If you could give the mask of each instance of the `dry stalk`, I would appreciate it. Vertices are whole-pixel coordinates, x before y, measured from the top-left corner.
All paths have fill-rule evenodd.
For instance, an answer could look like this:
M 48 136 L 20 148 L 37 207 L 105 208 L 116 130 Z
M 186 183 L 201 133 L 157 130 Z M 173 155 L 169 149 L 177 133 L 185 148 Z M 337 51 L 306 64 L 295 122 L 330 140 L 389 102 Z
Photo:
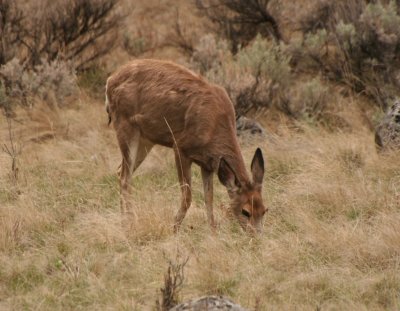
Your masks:
M 178 255 L 175 261 L 169 260 L 167 272 L 164 276 L 164 287 L 160 289 L 161 293 L 161 301 L 159 300 L 156 301 L 157 310 L 161 311 L 165 311 L 169 310 L 173 307 L 179 303 L 178 296 L 183 284 L 184 280 L 184 268 L 188 261 L 189 257 L 184 258 L 186 259 L 180 259 Z
M 22 151 L 22 149 L 21 145 L 15 142 L 15 138 L 12 127 L 12 123 L 11 118 L 8 117 L 6 118 L 7 122 L 9 144 L 3 144 L 2 148 L 3 152 L 7 154 L 10 157 L 11 161 L 11 169 L 10 176 L 12 181 L 14 185 L 17 183 L 18 179 L 18 174 L 19 170 L 18 163 L 18 159 Z

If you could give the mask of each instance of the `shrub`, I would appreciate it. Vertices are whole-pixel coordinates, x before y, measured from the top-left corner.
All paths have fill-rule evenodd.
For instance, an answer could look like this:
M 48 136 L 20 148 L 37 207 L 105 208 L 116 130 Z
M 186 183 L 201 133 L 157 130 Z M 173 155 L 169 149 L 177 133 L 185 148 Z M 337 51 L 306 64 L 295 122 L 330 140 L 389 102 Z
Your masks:
M 154 25 L 152 20 L 145 20 L 139 17 L 142 15 L 137 12 L 134 17 L 136 22 L 132 23 L 129 23 L 129 27 L 124 30 L 122 38 L 122 45 L 124 49 L 130 56 L 137 57 L 145 53 L 154 51 L 156 49 L 162 46 L 159 41 L 160 41 L 161 36 L 159 32 L 155 30 Z
M 117 39 L 116 32 L 123 16 L 116 11 L 119 0 L 75 0 L 48 2 L 49 1 L 31 2 L 25 5 L 7 0 L 0 0 L 0 80 L 2 91 L 1 107 L 7 111 L 11 110 L 11 102 L 17 102 L 27 106 L 32 105 L 31 97 L 38 97 L 46 102 L 63 106 L 65 98 L 77 92 L 75 70 L 86 70 L 93 65 L 93 62 L 110 51 Z
M 95 60 L 109 52 L 110 48 L 115 44 L 117 37 L 114 33 L 120 23 L 122 17 L 116 10 L 119 0 L 91 0 L 83 1 L 79 0 L 57 1 L 50 3 L 42 1 L 32 6 L 21 7 L 9 0 L 0 0 L 0 33 L 2 40 L 0 47 L 0 65 L 4 64 L 13 58 L 20 58 L 30 69 L 40 64 L 43 59 L 49 62 L 59 59 L 71 61 L 76 69 L 83 69 L 87 67 Z M 29 12 L 29 16 L 25 15 L 24 11 Z
M 140 35 L 131 35 L 131 33 L 125 32 L 123 38 L 123 46 L 126 52 L 130 55 L 136 57 L 144 53 L 150 49 L 149 45 L 149 41 L 144 37 Z
M 238 112 L 245 114 L 252 110 L 259 111 L 269 107 L 275 107 L 289 114 L 292 114 L 288 108 L 288 99 L 286 96 L 286 91 L 290 84 L 291 77 L 290 59 L 284 52 L 279 44 L 264 39 L 260 36 L 257 36 L 253 43 L 247 47 L 239 51 L 236 58 L 240 68 L 248 74 L 254 77 L 254 81 L 250 87 L 246 87 L 239 95 L 236 100 L 237 108 Z
M 48 62 L 43 59 L 42 64 L 36 66 L 31 70 L 26 70 L 16 58 L 9 62 L 0 68 L 0 75 L 2 83 L 4 86 L 5 93 L 8 98 L 12 98 L 24 105 L 32 105 L 31 97 L 38 97 L 43 100 L 50 100 L 57 99 L 55 104 L 62 105 L 66 97 L 70 96 L 77 92 L 77 88 L 75 71 L 69 63 L 60 61 L 56 61 Z
M 215 36 L 211 34 L 208 34 L 199 39 L 199 44 L 195 45 L 192 57 L 192 62 L 194 62 L 201 73 L 204 73 L 208 71 L 221 65 L 225 60 L 226 62 L 226 57 L 231 58 L 232 56 L 229 51 L 229 46 L 226 40 L 216 40 Z
M 281 46 L 270 41 L 261 38 L 261 36 L 257 36 L 257 37 L 250 46 L 240 50 L 237 56 L 237 59 L 240 65 L 250 71 L 253 76 L 270 80 L 273 88 L 286 88 L 290 79 L 290 75 L 291 69 L 289 65 L 290 59 L 282 50 Z
M 270 107 L 275 107 L 289 113 L 288 106 L 288 100 L 286 96 L 286 91 L 290 83 L 290 59 L 282 50 L 281 46 L 258 35 L 255 40 L 248 46 L 239 50 L 238 54 L 233 56 L 229 53 L 225 53 L 224 61 L 219 65 L 210 69 L 205 75 L 212 81 L 223 86 L 224 86 L 234 103 L 238 115 L 244 115 L 251 111 L 259 112 Z
M 327 31 L 324 29 L 320 29 L 322 30 L 319 30 L 315 33 L 306 35 L 304 44 L 307 49 L 307 52 L 313 57 L 318 57 L 319 54 L 323 48 L 327 45 L 329 37 Z
M 25 84 L 28 80 L 24 74 L 24 67 L 20 63 L 18 59 L 15 58 L 10 61 L 4 65 L 0 67 L 0 75 L 1 81 L 5 91 L 6 96 L 10 98 L 21 98 L 21 99 L 26 97 L 26 88 Z
M 6 93 L 5 87 L 4 87 L 2 82 L 0 80 L 0 109 L 4 109 L 3 110 L 7 116 L 9 115 L 11 108 L 11 104 L 9 99 Z
M 249 96 L 250 98 L 250 90 L 255 87 L 257 87 L 255 77 L 251 73 L 246 71 L 232 58 L 226 60 L 219 66 L 211 68 L 206 74 L 207 79 L 215 83 L 224 87 L 229 95 L 234 104 L 237 115 L 243 115 L 249 110 L 251 110 L 250 103 L 244 101 L 244 97 Z M 243 109 L 247 107 L 250 109 Z
M 104 88 L 108 75 L 104 68 L 99 66 L 94 66 L 80 73 L 78 79 L 78 85 L 83 88 L 89 90 L 94 97 L 104 99 Z
M 328 87 L 324 86 L 319 78 L 315 78 L 300 84 L 295 95 L 293 96 L 292 101 L 292 111 L 296 116 L 297 118 L 305 120 L 311 123 L 317 123 L 323 119 L 325 111 L 328 105 L 329 100 L 329 96 Z
M 325 29 L 329 31 L 333 30 L 339 22 L 350 23 L 358 19 L 362 13 L 367 3 L 367 0 L 339 0 L 335 1 L 323 0 L 318 0 L 320 1 L 313 2 L 313 4 L 304 16 L 300 17 L 300 29 L 305 33 L 314 33 L 321 29 Z
M 41 64 L 35 67 L 33 72 L 29 73 L 31 83 L 30 92 L 33 94 L 37 94 L 45 100 L 50 92 L 53 92 L 56 96 L 58 104 L 62 105 L 63 99 L 74 94 L 77 90 L 77 86 L 75 72 L 71 63 L 62 61 L 55 60 L 50 62 L 42 61 Z M 28 83 L 26 83 L 27 87 Z
M 299 71 L 320 71 L 327 76 L 331 72 L 325 68 L 329 65 L 330 53 L 329 47 L 331 39 L 326 29 L 320 29 L 313 33 L 308 33 L 304 35 L 304 38 L 300 39 L 296 38 L 292 39 L 289 44 L 285 48 L 286 52 L 291 56 L 291 64 Z
M 164 43 L 165 46 L 172 46 L 176 48 L 181 51 L 181 52 L 190 56 L 194 53 L 194 46 L 195 38 L 197 38 L 201 35 L 194 29 L 198 28 L 194 24 L 190 23 L 186 20 L 182 20 L 181 15 L 178 8 L 176 10 L 174 27 L 172 27 L 172 31 L 168 34 Z
M 14 0 L 0 0 L 0 62 L 0 66 L 6 63 L 12 59 L 16 53 L 17 48 L 24 30 L 22 25 L 23 21 L 23 15 L 22 11 L 17 6 Z
M 400 66 L 400 62 L 396 56 L 400 47 L 400 17 L 398 13 L 396 3 L 392 0 L 387 6 L 380 2 L 363 5 L 361 1 L 350 1 L 354 9 L 348 9 L 349 13 L 343 14 L 343 18 L 326 29 L 319 29 L 314 32 L 306 33 L 302 41 L 293 41 L 288 49 L 293 57 L 294 63 L 300 69 L 310 68 L 319 70 L 330 79 L 346 84 L 355 92 L 364 94 L 374 99 L 378 105 L 385 108 L 388 99 L 393 98 L 399 85 L 397 77 Z M 341 1 L 342 9 L 347 7 Z
M 231 44 L 232 51 L 236 53 L 240 47 L 246 45 L 259 34 L 264 37 L 271 37 L 278 41 L 282 39 L 278 23 L 269 10 L 271 0 L 196 0 L 196 5 L 199 11 L 209 19 L 215 25 L 215 30 L 220 37 L 228 40 Z

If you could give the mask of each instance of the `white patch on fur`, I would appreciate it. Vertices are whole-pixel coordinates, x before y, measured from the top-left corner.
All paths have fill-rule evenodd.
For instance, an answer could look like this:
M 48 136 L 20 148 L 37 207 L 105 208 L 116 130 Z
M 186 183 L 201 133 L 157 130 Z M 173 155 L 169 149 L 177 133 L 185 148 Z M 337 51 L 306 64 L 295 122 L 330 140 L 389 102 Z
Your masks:
M 134 167 L 138 156 L 139 147 L 140 143 L 140 135 L 139 131 L 135 131 L 129 143 L 129 155 L 131 162 L 131 169 L 132 171 Z

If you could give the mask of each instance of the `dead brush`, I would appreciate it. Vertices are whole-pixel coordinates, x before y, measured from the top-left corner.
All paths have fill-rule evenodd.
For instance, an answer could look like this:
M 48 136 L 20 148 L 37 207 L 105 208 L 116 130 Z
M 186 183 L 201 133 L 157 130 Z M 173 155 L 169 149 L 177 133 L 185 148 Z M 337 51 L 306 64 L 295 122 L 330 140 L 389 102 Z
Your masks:
M 12 126 L 12 122 L 10 118 L 6 116 L 7 123 L 7 127 L 9 143 L 7 144 L 3 144 L 2 149 L 3 152 L 8 155 L 11 161 L 11 166 L 10 173 L 9 175 L 14 186 L 17 184 L 18 178 L 19 169 L 18 164 L 18 159 L 22 152 L 22 148 L 21 144 L 17 143 L 15 140 L 14 132 Z
M 159 311 L 167 311 L 169 310 L 179 303 L 179 293 L 182 288 L 183 283 L 185 278 L 184 273 L 184 269 L 190 257 L 183 259 L 178 255 L 175 261 L 169 260 L 167 271 L 164 276 L 164 287 L 160 289 L 161 293 L 161 299 L 156 301 L 156 309 Z
M 277 18 L 273 16 L 272 11 L 275 4 L 269 0 L 253 0 L 249 1 L 243 0 L 218 0 L 214 1 L 196 0 L 195 4 L 200 15 L 206 17 L 213 25 L 213 29 L 218 35 L 227 39 L 231 42 L 232 51 L 235 55 L 239 46 L 245 46 L 259 34 L 264 38 L 271 37 L 277 42 L 284 40 Z

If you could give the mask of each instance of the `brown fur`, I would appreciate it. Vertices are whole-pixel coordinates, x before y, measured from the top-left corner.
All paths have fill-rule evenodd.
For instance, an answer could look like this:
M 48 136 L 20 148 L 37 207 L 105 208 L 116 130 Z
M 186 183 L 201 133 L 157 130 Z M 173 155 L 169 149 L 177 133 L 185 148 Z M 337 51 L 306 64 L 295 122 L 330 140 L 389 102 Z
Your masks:
M 201 166 L 209 223 L 215 225 L 212 210 L 212 180 L 213 172 L 217 171 L 221 181 L 227 187 L 233 202 L 241 202 L 234 204 L 233 210 L 239 211 L 251 200 L 252 218 L 257 217 L 256 221 L 247 221 L 251 225 L 258 224 L 265 211 L 260 194 L 261 184 L 257 186 L 251 182 L 247 173 L 236 136 L 235 115 L 233 106 L 225 90 L 218 86 L 211 84 L 201 77 L 183 67 L 171 62 L 146 59 L 148 60 L 136 60 L 122 67 L 108 79 L 106 87 L 106 108 L 115 129 L 122 154 L 122 159 L 120 176 L 122 199 L 122 210 L 129 212 L 128 204 L 126 198 L 129 180 L 134 170 L 138 167 L 154 144 L 174 148 L 178 175 L 182 188 L 182 205 L 176 217 L 176 229 L 180 225 L 191 202 L 190 172 L 191 162 Z M 224 167 L 231 179 L 221 180 L 220 171 L 224 175 L 219 165 L 221 157 L 228 163 Z M 262 178 L 264 170 L 263 166 L 257 165 L 257 174 Z M 262 162 L 261 150 L 256 160 Z M 236 186 L 232 188 L 232 177 Z

